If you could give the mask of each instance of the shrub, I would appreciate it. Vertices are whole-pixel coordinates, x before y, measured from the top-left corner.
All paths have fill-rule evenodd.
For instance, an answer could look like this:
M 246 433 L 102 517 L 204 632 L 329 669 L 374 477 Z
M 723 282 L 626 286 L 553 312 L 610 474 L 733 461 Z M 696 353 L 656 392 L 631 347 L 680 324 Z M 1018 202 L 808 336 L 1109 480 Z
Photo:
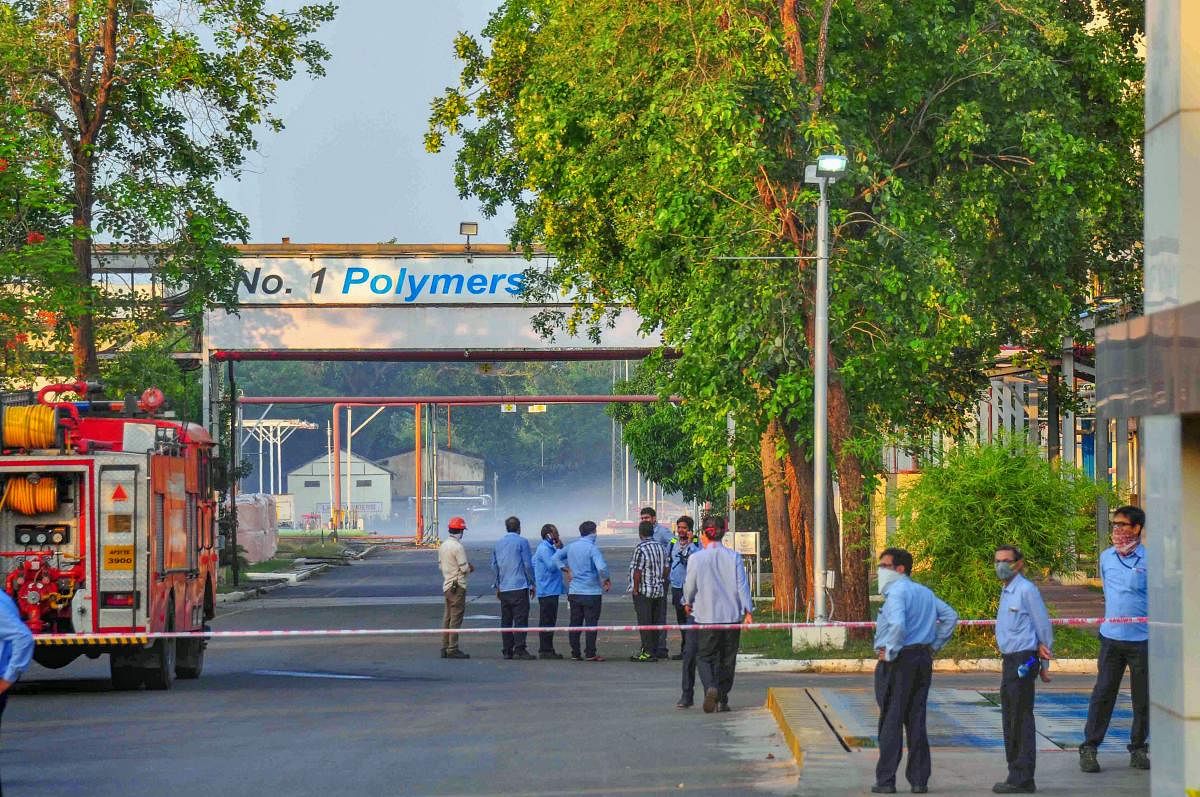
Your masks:
M 1110 491 L 1070 466 L 1045 461 L 1036 447 L 1018 438 L 985 445 L 961 445 L 949 451 L 941 461 L 923 470 L 921 480 L 902 493 L 897 504 L 898 530 L 891 544 L 906 548 L 914 554 L 914 577 L 931 588 L 965 618 L 995 616 L 1001 590 L 993 568 L 993 554 L 997 545 L 1014 544 L 1024 552 L 1028 574 L 1074 570 L 1078 556 L 1095 556 L 1094 515 L 1097 499 Z

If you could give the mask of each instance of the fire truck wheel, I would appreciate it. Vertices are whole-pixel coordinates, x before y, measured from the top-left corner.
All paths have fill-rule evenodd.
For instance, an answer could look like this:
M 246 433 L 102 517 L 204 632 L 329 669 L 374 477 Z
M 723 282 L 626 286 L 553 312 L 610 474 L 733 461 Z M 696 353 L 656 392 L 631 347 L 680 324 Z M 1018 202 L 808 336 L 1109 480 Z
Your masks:
M 176 670 L 177 640 L 173 638 L 158 638 L 149 650 L 152 665 L 142 671 L 147 689 L 154 690 L 169 690 L 175 678 Z M 165 631 L 175 631 L 173 610 L 169 609 Z
M 176 676 L 181 679 L 196 679 L 200 677 L 203 669 L 205 646 L 205 640 L 197 638 L 177 639 L 177 651 Z M 209 626 L 205 625 L 202 630 L 207 631 Z
M 110 655 L 110 669 L 113 688 L 118 691 L 130 691 L 138 689 L 143 679 L 143 670 L 139 667 L 126 664 L 127 658 L 115 653 Z

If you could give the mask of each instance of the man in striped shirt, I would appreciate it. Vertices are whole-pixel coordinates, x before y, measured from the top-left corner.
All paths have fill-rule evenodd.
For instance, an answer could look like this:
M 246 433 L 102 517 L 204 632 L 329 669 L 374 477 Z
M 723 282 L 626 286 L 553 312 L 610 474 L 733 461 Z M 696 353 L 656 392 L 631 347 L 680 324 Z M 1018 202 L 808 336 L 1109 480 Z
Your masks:
M 651 521 L 642 521 L 639 525 L 640 542 L 634 551 L 630 564 L 630 583 L 638 624 L 643 625 L 654 624 L 657 618 L 665 612 L 666 586 L 669 575 L 669 568 L 665 549 L 655 538 L 655 524 Z M 659 635 L 658 631 L 641 630 L 641 650 L 630 659 L 637 662 L 653 662 L 659 659 L 654 655 Z

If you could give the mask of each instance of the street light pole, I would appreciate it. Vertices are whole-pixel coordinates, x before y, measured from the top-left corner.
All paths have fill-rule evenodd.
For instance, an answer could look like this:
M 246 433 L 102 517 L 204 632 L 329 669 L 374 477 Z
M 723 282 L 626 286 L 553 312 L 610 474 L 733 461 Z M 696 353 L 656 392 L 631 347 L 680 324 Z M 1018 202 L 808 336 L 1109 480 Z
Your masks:
M 825 588 L 826 551 L 828 463 L 827 442 L 828 434 L 827 397 L 828 377 L 828 202 L 826 191 L 826 183 L 823 179 L 819 184 L 816 289 L 814 365 L 814 590 L 816 622 L 827 620 Z
M 828 371 L 829 349 L 828 310 L 828 260 L 829 236 L 827 187 L 845 170 L 847 159 L 843 156 L 821 155 L 817 164 L 806 168 L 805 182 L 817 184 L 819 191 L 817 211 L 817 265 L 815 290 L 814 359 L 814 505 L 813 552 L 814 616 L 818 623 L 828 619 L 825 590 L 827 581 L 826 566 L 826 548 L 829 476 L 828 469 Z

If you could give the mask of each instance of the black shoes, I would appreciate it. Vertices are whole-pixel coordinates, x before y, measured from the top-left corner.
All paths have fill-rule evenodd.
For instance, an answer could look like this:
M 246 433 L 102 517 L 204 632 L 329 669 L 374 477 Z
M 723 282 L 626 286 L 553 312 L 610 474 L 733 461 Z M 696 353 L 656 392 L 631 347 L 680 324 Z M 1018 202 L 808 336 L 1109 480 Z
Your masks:
M 1013 784 L 1006 782 L 997 782 L 992 788 L 993 793 L 1003 794 L 1010 793 L 1034 793 L 1037 791 L 1035 783 L 1032 781 L 1022 784 Z
M 1097 759 L 1097 751 L 1089 747 L 1081 747 L 1079 750 L 1079 765 L 1082 772 L 1087 773 L 1097 773 L 1102 771 Z
M 728 702 L 720 702 L 717 708 L 717 712 L 730 712 L 731 710 L 730 706 L 729 706 Z
M 514 654 L 509 652 L 503 652 L 502 655 L 504 660 L 511 660 L 514 658 Z
M 1151 766 L 1148 751 L 1143 749 L 1131 751 L 1130 764 L 1131 768 L 1142 770 L 1150 770 Z
M 570 657 L 573 661 L 583 661 L 584 659 L 582 655 L 578 653 L 572 653 Z
M 441 654 L 441 658 L 448 659 L 469 659 L 470 655 L 457 649 L 450 651 L 443 650 Z
M 928 786 L 912 786 L 911 791 L 912 793 L 921 794 L 928 793 Z
M 716 688 L 710 688 L 705 691 L 703 706 L 704 713 L 715 713 L 719 700 L 718 692 Z
M 553 651 L 547 652 L 541 652 L 537 655 L 539 659 L 548 659 L 559 660 L 563 659 L 563 655 Z
M 683 709 L 691 708 L 694 704 L 693 699 L 690 695 L 683 695 L 676 704 L 676 708 Z
M 871 789 L 871 793 L 893 794 L 897 791 L 894 786 L 886 785 L 872 785 Z
M 515 651 L 509 658 L 512 658 L 518 660 L 536 660 L 535 656 L 531 654 L 526 650 Z
M 670 656 L 670 659 L 674 661 L 680 661 L 684 658 L 682 654 L 674 654 Z

